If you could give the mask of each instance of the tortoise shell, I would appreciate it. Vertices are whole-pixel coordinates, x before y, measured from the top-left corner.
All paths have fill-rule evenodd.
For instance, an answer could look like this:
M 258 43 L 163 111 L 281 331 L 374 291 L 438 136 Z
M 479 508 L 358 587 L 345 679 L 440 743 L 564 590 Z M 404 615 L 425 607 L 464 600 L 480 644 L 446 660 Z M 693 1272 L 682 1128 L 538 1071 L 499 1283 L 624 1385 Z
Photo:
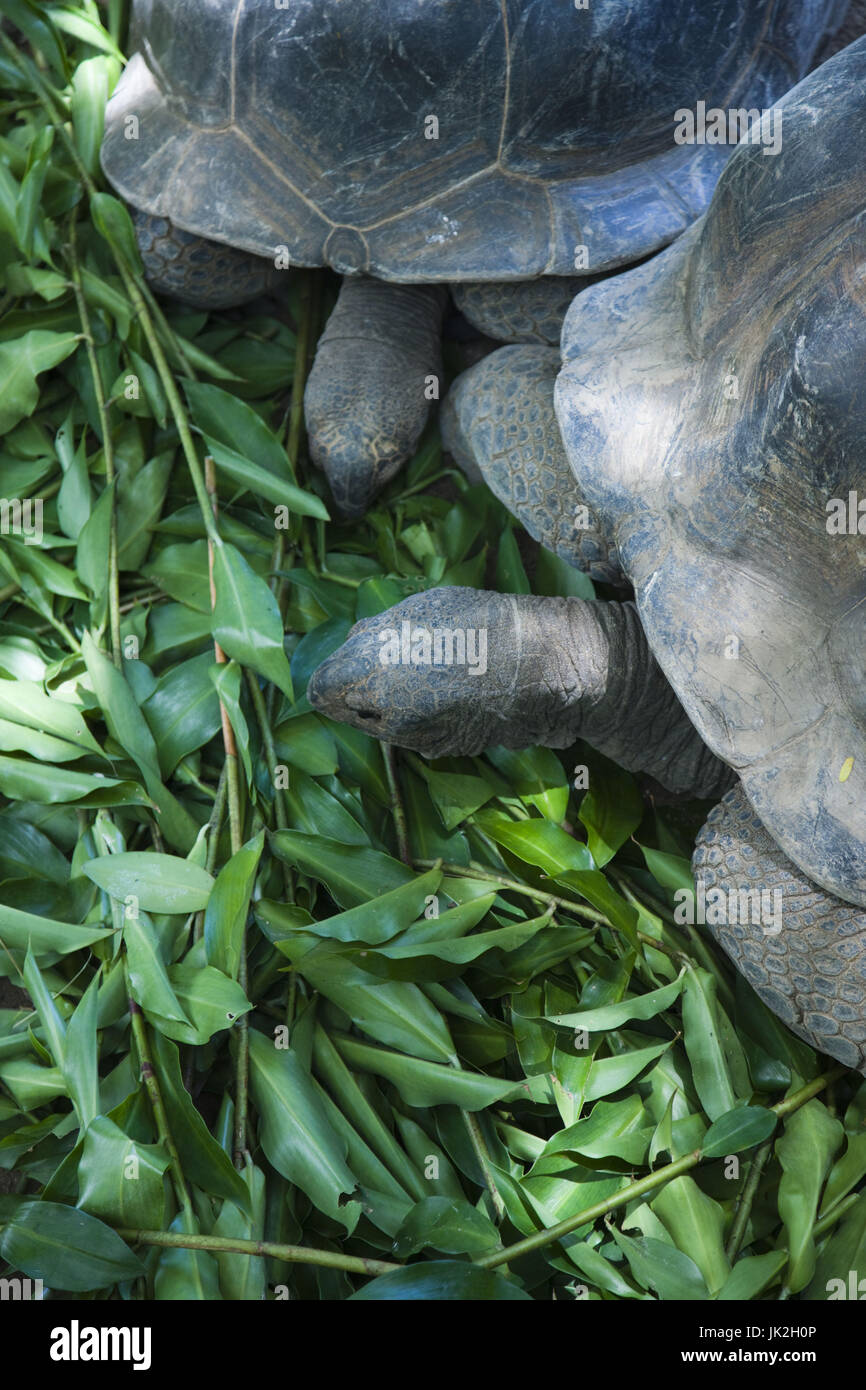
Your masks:
M 654 653 L 706 743 L 739 772 L 750 802 L 777 843 L 809 878 L 844 900 L 866 907 L 866 157 L 866 37 L 822 65 L 778 104 L 783 146 L 774 159 L 753 144 L 740 145 L 724 172 L 706 216 L 656 259 L 586 290 L 573 303 L 565 320 L 556 405 L 563 441 L 580 490 L 616 543 L 623 566 L 635 586 L 639 612 Z
M 133 33 L 138 46 L 108 107 L 102 158 L 107 177 L 128 202 L 198 235 L 271 258 L 284 247 L 293 263 L 401 281 L 519 278 L 600 270 L 636 260 L 671 241 L 705 209 L 731 146 L 675 143 L 676 113 L 704 101 L 709 108 L 765 109 L 805 72 L 824 31 L 839 15 L 841 0 L 623 0 L 367 0 L 136 0 Z

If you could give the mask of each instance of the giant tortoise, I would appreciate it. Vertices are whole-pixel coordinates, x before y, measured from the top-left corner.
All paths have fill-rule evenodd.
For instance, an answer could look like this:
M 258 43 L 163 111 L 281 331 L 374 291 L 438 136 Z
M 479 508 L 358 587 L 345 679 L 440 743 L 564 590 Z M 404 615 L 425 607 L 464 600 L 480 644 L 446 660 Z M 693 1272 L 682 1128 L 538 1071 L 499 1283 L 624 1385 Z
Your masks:
M 452 440 L 553 546 L 565 546 L 568 511 L 591 507 L 597 533 L 635 588 L 635 604 L 505 595 L 454 588 L 428 591 L 355 626 L 346 643 L 313 674 L 308 697 L 318 710 L 430 755 L 477 752 L 487 744 L 567 746 L 582 736 L 631 769 L 645 769 L 673 789 L 718 795 L 733 768 L 739 779 L 713 812 L 699 840 L 694 865 L 701 887 L 725 905 L 759 889 L 773 896 L 768 916 L 716 911 L 706 922 L 764 999 L 798 1034 L 848 1065 L 866 1068 L 866 42 L 864 37 L 818 69 L 779 103 L 784 132 L 781 152 L 771 164 L 754 144 L 742 142 L 723 173 L 707 214 L 658 257 L 580 293 L 568 312 L 554 401 L 565 449 L 556 450 L 549 349 L 504 347 L 465 374 L 450 419 Z M 486 667 L 439 663 L 416 632 L 486 632 Z M 407 622 L 406 663 L 386 659 L 383 632 L 401 631 Z
M 804 73 L 824 33 L 840 21 L 848 0 L 591 0 L 391 0 L 386 4 L 315 0 L 252 4 L 242 0 L 135 0 L 136 51 L 108 107 L 102 158 L 107 177 L 135 209 L 146 270 L 155 286 L 207 307 L 241 302 L 274 279 L 274 265 L 331 266 L 348 277 L 323 338 L 305 396 L 312 458 L 326 469 L 338 507 L 356 516 L 413 450 L 441 379 L 439 340 L 448 284 L 469 318 L 496 339 L 558 342 L 562 317 L 581 279 L 642 258 L 670 242 L 703 212 L 736 136 Z

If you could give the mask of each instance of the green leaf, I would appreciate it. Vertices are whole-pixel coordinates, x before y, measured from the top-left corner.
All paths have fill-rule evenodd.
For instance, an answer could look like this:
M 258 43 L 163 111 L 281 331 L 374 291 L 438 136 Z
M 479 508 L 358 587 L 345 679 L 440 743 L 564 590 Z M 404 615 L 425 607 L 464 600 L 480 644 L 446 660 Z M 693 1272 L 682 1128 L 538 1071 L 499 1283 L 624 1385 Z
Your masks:
M 507 780 L 511 792 L 528 804 L 536 807 L 546 819 L 558 824 L 564 819 L 568 804 L 569 788 L 563 768 L 555 753 L 548 749 L 537 747 L 515 751 L 498 746 L 486 749 L 485 757 Z
M 404 1259 L 427 1248 L 448 1254 L 467 1254 L 492 1250 L 500 1243 L 496 1228 L 488 1217 L 464 1200 L 434 1195 L 417 1202 L 405 1218 L 394 1239 L 393 1252 L 396 1258 Z
M 550 1022 L 574 1029 L 585 1029 L 590 1033 L 617 1029 L 630 1020 L 646 1020 L 654 1017 L 672 1005 L 679 996 L 683 987 L 683 974 L 668 985 L 645 994 L 626 999 L 618 1003 L 572 1013 L 546 1016 Z
M 258 467 L 274 477 L 291 481 L 291 469 L 287 453 L 276 437 L 253 408 L 229 392 L 212 385 L 184 380 L 183 384 L 195 424 L 205 436 L 222 444 L 242 458 L 256 461 Z
M 202 1047 L 217 1032 L 233 1026 L 239 1017 L 248 1012 L 252 1007 L 239 984 L 212 966 L 198 967 L 178 963 L 168 968 L 167 976 L 175 996 L 192 1025 L 191 1029 L 181 1024 L 176 1027 L 163 1021 L 162 1030 L 167 1036 Z
M 717 1296 L 719 1301 L 737 1301 L 742 1302 L 755 1300 L 763 1293 L 785 1266 L 786 1262 L 786 1251 L 772 1251 L 764 1254 L 739 1258 Z
M 219 1267 L 215 1256 L 209 1252 L 181 1247 L 163 1249 L 159 1253 L 154 1281 L 154 1297 L 160 1301 L 220 1301 Z M 180 1212 L 168 1227 L 171 1232 L 195 1235 L 200 1234 L 199 1223 L 192 1215 Z
M 171 986 L 155 932 L 148 918 L 137 914 L 124 916 L 123 939 L 127 954 L 131 995 L 159 1031 L 166 1030 L 166 1025 L 181 1025 L 184 1038 L 192 1027 Z
M 220 541 L 214 544 L 214 561 L 213 570 L 216 599 L 212 622 L 213 636 L 228 655 L 274 683 L 290 700 L 294 699 L 290 669 L 283 647 L 283 627 L 276 601 L 267 583 L 256 574 L 238 550 L 232 545 Z
M 442 879 L 441 870 L 433 869 L 410 880 L 399 887 L 337 915 L 312 923 L 309 930 L 321 937 L 345 942 L 358 941 L 373 945 L 389 940 L 421 917 L 428 899 L 435 896 Z M 279 923 L 279 905 L 260 902 L 256 908 L 257 914 L 262 914 L 270 925 Z
M 35 411 L 39 398 L 38 375 L 66 359 L 78 347 L 79 337 L 76 333 L 56 333 L 38 329 L 34 329 L 11 342 L 0 342 L 0 379 L 3 383 L 3 391 L 0 400 L 0 434 L 8 433 L 21 420 Z
M 217 877 L 208 901 L 204 922 L 204 934 L 205 948 L 208 962 L 233 980 L 237 978 L 242 940 L 255 878 L 264 842 L 263 831 L 239 850 L 227 861 Z
M 71 1292 L 81 1292 L 108 1287 L 144 1275 L 143 1266 L 117 1234 L 100 1220 L 74 1208 L 52 1202 L 29 1201 L 18 1207 L 13 1218 L 0 1234 L 0 1253 L 9 1264 L 31 1278 L 43 1280 L 50 1287 Z
M 109 895 L 121 902 L 133 896 L 137 901 L 137 907 L 147 912 L 187 914 L 206 908 L 214 883 L 211 875 L 190 861 L 168 854 L 145 851 L 118 853 L 92 860 L 83 865 L 84 873 Z
M 184 1085 L 181 1074 L 178 1050 L 174 1043 L 155 1031 L 151 1039 L 153 1058 L 167 1114 L 170 1132 L 176 1144 L 187 1179 L 210 1195 L 225 1197 L 247 1212 L 251 1211 L 249 1190 L 225 1152 L 211 1134 Z
M 277 1171 L 303 1191 L 319 1210 L 341 1224 L 350 1235 L 360 1216 L 360 1204 L 350 1199 L 355 1187 L 355 1181 L 346 1163 L 346 1149 L 331 1127 L 309 1075 L 293 1051 L 276 1047 L 274 1042 L 254 1029 L 249 1034 L 251 1090 L 260 1118 L 260 1139 L 264 1152 Z
M 314 517 L 325 521 L 329 520 L 329 514 L 323 502 L 314 494 L 302 489 L 292 482 L 253 463 L 230 447 L 205 434 L 205 444 L 218 469 L 234 482 L 257 497 L 262 497 L 277 506 L 283 506 L 296 515 Z M 235 405 L 242 404 L 235 398 Z
M 82 641 L 82 652 L 93 687 L 112 736 L 124 748 L 140 769 L 150 796 L 158 808 L 161 831 L 170 844 L 186 853 L 195 841 L 198 828 L 188 813 L 161 781 L 155 742 L 129 685 L 122 674 L 97 647 L 89 633 L 85 632 Z
M 843 1126 L 818 1099 L 814 1099 L 786 1118 L 784 1130 L 775 1145 L 775 1152 L 783 1171 L 778 1191 L 778 1208 L 786 1232 L 789 1256 L 785 1282 L 791 1293 L 799 1293 L 812 1279 L 816 1260 L 813 1230 L 822 1188 L 833 1158 L 843 1139 Z
M 730 1273 L 730 1263 L 725 1253 L 723 1239 L 725 1214 L 721 1206 L 701 1190 L 690 1175 L 684 1174 L 668 1181 L 651 1203 L 653 1211 L 660 1217 L 679 1250 L 687 1251 L 700 1270 L 711 1296 L 715 1296 L 724 1285 Z
M 600 868 L 609 862 L 637 828 L 643 817 L 643 801 L 631 775 L 606 759 L 603 771 L 593 776 L 578 813 L 579 819 L 586 828 L 588 846 L 596 865 Z
M 736 1108 L 737 1100 L 721 1042 L 717 1011 L 715 979 L 704 969 L 689 967 L 684 978 L 682 1004 L 684 1043 L 692 1068 L 694 1084 L 703 1107 L 710 1120 L 717 1120 Z
M 342 844 L 331 840 L 294 831 L 280 831 L 271 836 L 271 844 L 276 855 L 323 883 L 339 905 L 347 909 L 415 879 L 412 870 L 397 860 L 376 850 Z
M 544 819 L 534 819 L 517 822 L 490 812 L 481 812 L 476 817 L 476 822 L 484 832 L 523 861 L 536 866 L 552 877 L 571 870 L 585 871 L 595 869 L 589 849 L 558 826 Z
M 288 941 L 281 944 L 282 950 L 294 963 L 297 970 L 314 988 L 347 1013 L 357 1027 L 376 1040 L 400 1049 L 408 1055 L 434 1061 L 450 1061 L 456 1057 L 454 1044 L 442 1016 L 416 985 L 402 981 L 370 981 L 370 976 L 345 954 L 337 943 L 323 942 L 309 951 L 309 941 Z
M 708 1129 L 702 1145 L 703 1158 L 717 1158 L 737 1153 L 763 1143 L 776 1130 L 777 1118 L 771 1110 L 760 1107 L 741 1106 L 717 1118 Z
M 99 925 L 85 927 L 57 921 L 0 904 L 0 937 L 5 948 L 25 951 L 30 947 L 36 956 L 51 953 L 63 954 L 82 949 L 96 942 L 112 936 L 114 932 Z
M 93 223 L 99 233 L 120 256 L 133 273 L 143 276 L 144 273 L 133 225 L 129 212 L 122 202 L 108 193 L 99 192 L 91 196 L 90 207 Z
M 691 1258 L 664 1241 L 651 1237 L 633 1238 L 611 1227 L 611 1234 L 624 1253 L 635 1278 L 643 1288 L 654 1290 L 662 1301 L 706 1301 L 710 1296 L 699 1268 Z
M 143 1144 L 129 1137 L 115 1122 L 102 1114 L 92 1120 L 84 1136 L 83 1149 L 78 1167 L 78 1206 L 114 1225 L 144 1229 L 163 1229 L 166 1212 L 166 1193 L 162 1175 L 169 1166 L 169 1158 L 160 1145 Z
M 349 1301 L 421 1300 L 426 1301 L 499 1301 L 530 1300 L 530 1295 L 516 1284 L 495 1271 L 486 1270 L 465 1262 L 444 1260 L 417 1263 L 378 1277 L 350 1297 Z
M 466 1110 L 477 1111 L 503 1100 L 521 1098 L 530 1100 L 532 1093 L 530 1082 L 512 1083 L 481 1074 L 408 1057 L 343 1036 L 334 1035 L 333 1041 L 350 1067 L 380 1075 L 393 1083 L 408 1105 L 423 1108 L 439 1104 L 454 1105 Z

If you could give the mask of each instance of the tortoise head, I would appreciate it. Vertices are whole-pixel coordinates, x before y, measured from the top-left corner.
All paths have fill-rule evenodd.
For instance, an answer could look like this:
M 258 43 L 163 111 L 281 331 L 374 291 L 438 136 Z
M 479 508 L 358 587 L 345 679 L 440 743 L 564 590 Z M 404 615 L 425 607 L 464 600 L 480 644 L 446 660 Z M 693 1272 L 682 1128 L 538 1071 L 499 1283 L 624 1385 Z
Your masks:
M 308 686 L 308 697 L 315 710 L 385 741 L 405 746 L 432 758 L 457 751 L 478 752 L 496 738 L 497 710 L 506 694 L 504 682 L 510 683 L 507 663 L 489 662 L 491 622 L 502 625 L 503 596 L 458 588 L 442 588 L 414 595 L 384 613 L 361 620 L 351 630 L 345 643 L 315 670 Z

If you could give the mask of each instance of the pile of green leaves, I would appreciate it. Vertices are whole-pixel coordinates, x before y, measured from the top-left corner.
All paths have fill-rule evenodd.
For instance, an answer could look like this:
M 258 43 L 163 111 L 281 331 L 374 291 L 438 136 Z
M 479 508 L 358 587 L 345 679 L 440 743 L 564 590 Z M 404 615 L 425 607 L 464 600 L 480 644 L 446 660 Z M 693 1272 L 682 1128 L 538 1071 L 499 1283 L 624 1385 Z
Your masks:
M 329 522 L 324 485 L 304 462 L 299 406 L 308 353 L 332 291 L 319 273 L 287 272 L 284 298 L 221 315 L 156 305 L 143 283 L 127 214 L 103 185 L 97 163 L 105 100 L 122 69 L 123 5 L 4 3 L 0 74 L 8 96 L 0 111 L 0 496 L 43 501 L 41 545 L 5 523 L 0 552 L 0 975 L 22 990 L 0 1012 L 0 1272 L 16 1271 L 83 1298 L 588 1298 L 592 1300 L 826 1298 L 828 1281 L 860 1266 L 866 1237 L 866 1087 L 790 1035 L 728 966 L 704 930 L 675 924 L 673 891 L 691 884 L 687 856 L 706 807 L 654 808 L 627 774 L 581 746 L 560 757 L 542 748 L 427 763 L 314 714 L 304 696 L 308 675 L 357 620 L 433 584 L 494 585 L 504 591 L 593 595 L 589 581 L 542 550 L 527 576 L 512 522 L 488 492 L 445 473 L 435 435 L 362 524 Z M 574 789 L 574 765 L 589 768 L 589 790 Z

